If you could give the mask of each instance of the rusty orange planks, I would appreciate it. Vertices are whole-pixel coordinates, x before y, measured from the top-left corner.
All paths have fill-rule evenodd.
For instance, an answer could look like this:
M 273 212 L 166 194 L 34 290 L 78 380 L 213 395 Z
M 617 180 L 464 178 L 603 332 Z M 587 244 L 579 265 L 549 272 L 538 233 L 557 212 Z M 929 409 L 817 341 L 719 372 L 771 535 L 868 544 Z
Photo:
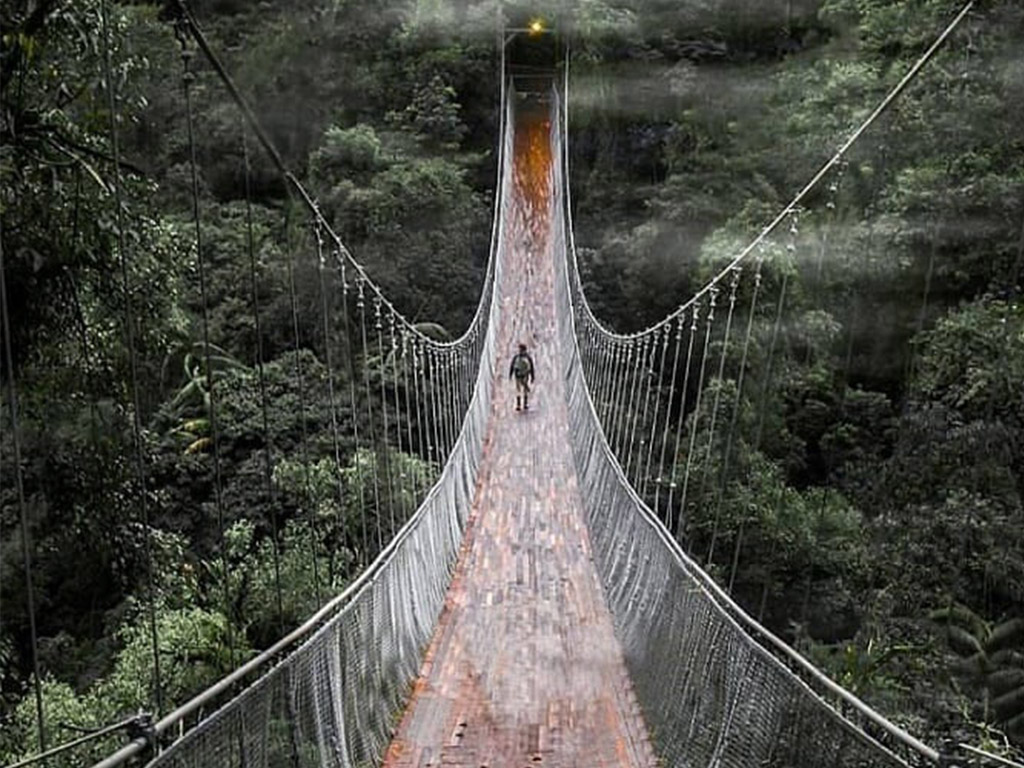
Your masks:
M 554 269 L 562 254 L 553 253 L 548 239 L 550 154 L 546 116 L 521 121 L 516 139 L 515 172 L 516 205 L 507 232 L 504 279 L 497 292 L 503 308 L 492 418 L 476 498 L 456 572 L 444 610 L 410 702 L 384 763 L 391 768 L 522 768 L 526 766 L 589 768 L 656 765 L 592 561 L 571 454 L 555 324 Z M 529 412 L 514 411 L 514 388 L 507 379 L 508 361 L 520 341 L 528 343 L 538 370 Z

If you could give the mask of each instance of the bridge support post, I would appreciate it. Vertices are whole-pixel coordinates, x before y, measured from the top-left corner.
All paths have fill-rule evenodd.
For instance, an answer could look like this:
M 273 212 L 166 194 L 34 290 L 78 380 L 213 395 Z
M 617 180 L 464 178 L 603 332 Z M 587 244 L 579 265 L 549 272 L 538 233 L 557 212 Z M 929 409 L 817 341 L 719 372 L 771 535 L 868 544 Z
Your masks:
M 128 723 L 126 730 L 127 735 L 130 741 L 143 740 L 146 746 L 140 757 L 140 763 L 147 762 L 156 757 L 159 751 L 158 746 L 158 738 L 155 727 L 155 722 L 152 714 L 147 712 L 141 712 Z

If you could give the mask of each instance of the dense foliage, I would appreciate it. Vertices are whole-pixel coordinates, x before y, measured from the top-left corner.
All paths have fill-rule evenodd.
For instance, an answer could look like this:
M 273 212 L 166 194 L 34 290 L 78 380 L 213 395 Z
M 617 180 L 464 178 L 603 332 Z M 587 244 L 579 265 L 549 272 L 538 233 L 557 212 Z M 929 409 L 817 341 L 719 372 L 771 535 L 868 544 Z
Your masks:
M 167 9 L 140 2 L 13 0 L 0 9 L 0 242 L 7 299 L 0 533 L 0 763 L 38 750 L 34 690 L 41 692 L 52 744 L 71 737 L 59 724 L 89 727 L 181 700 L 267 644 L 345 584 L 375 547 L 384 520 L 365 519 L 363 471 L 382 458 L 346 443 L 336 464 L 325 398 L 328 359 L 343 360 L 347 346 L 321 330 L 316 248 L 299 208 L 200 57 L 190 60 L 205 274 L 198 274 L 189 143 L 179 52 Z M 800 234 L 806 252 L 827 233 L 828 259 L 780 260 L 765 284 L 786 280 L 814 330 L 792 338 L 770 374 L 769 397 L 745 397 L 731 466 L 697 466 L 703 481 L 688 503 L 688 542 L 745 605 L 850 688 L 927 740 L 955 738 L 1001 750 L 1024 742 L 1024 308 L 1020 297 L 1024 268 L 1024 10 L 1014 0 L 989 0 L 852 155 L 838 189 L 807 204 L 819 214 Z M 571 168 L 578 243 L 595 311 L 612 327 L 634 331 L 673 310 L 786 202 L 958 10 L 954 0 L 580 0 L 556 19 L 572 28 Z M 497 77 L 493 4 L 418 0 L 270 3 L 248 0 L 204 0 L 191 5 L 289 168 L 306 180 L 345 241 L 407 316 L 458 333 L 472 316 L 486 255 L 494 177 Z M 680 402 L 703 445 L 716 402 L 733 402 L 735 380 Z M 22 534 L 32 558 L 41 686 L 34 687 Z M 423 457 L 385 456 L 424 485 L 436 470 Z M 220 405 L 219 466 L 212 463 L 209 396 L 215 386 Z M 156 685 L 150 648 L 153 633 L 161 638 L 161 685 Z M 262 427 L 260 359 L 270 404 Z M 10 472 L 18 448 L 24 486 Z M 11 429 L 13 392 L 20 424 Z M 345 425 L 362 417 L 342 408 Z
M 693 458 L 685 515 L 685 546 L 729 586 L 744 605 L 870 702 L 933 742 L 952 735 L 994 747 L 1024 739 L 1021 613 L 1024 609 L 1024 423 L 1024 307 L 1020 299 L 1024 250 L 1024 146 L 1021 139 L 1021 7 L 997 1 L 972 14 L 924 73 L 851 153 L 840 176 L 806 202 L 799 227 L 776 236 L 763 276 L 766 295 L 777 296 L 782 278 L 788 281 L 787 323 L 774 341 L 771 308 L 755 318 L 745 383 L 736 380 L 738 349 L 725 362 L 726 379 L 696 395 L 692 382 L 686 398 L 686 436 L 710 450 Z M 618 330 L 634 331 L 663 317 L 724 264 L 789 200 L 960 9 L 956 2 L 826 2 L 590 3 L 580 5 L 580 23 L 589 31 L 577 53 L 571 116 L 577 234 L 593 304 L 599 316 Z
M 2 242 L 12 365 L 4 361 L 3 483 L 0 522 L 0 763 L 72 738 L 71 727 L 96 728 L 142 709 L 166 712 L 305 619 L 377 553 L 437 474 L 430 460 L 352 441 L 352 424 L 368 417 L 346 401 L 335 410 L 328 386 L 347 393 L 351 347 L 340 310 L 338 275 L 321 273 L 314 236 L 271 159 L 261 150 L 218 80 L 191 46 L 183 63 L 169 6 L 92 1 L 5 4 L 2 13 Z M 467 41 L 444 35 L 442 23 L 400 3 L 380 15 L 372 2 L 327 10 L 317 2 L 283 8 L 240 2 L 193 6 L 286 165 L 310 183 L 327 215 L 402 311 L 441 335 L 464 329 L 474 310 L 488 245 L 496 66 L 490 37 Z M 397 493 L 380 496 L 367 483 L 388 471 L 405 479 Z M 196 176 L 183 83 L 188 76 Z M 38 733 L 37 693 L 47 732 Z M 22 459 L 20 476 L 11 471 L 16 450 Z M 473 95 L 466 109 L 455 100 L 457 93 Z

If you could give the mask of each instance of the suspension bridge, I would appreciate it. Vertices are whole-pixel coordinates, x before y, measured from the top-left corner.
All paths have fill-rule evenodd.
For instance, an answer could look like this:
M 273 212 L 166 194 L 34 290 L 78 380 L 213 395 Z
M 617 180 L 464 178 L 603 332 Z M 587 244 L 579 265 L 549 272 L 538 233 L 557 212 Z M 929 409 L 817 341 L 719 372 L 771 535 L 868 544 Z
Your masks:
M 785 345 L 794 346 L 811 309 L 787 294 L 788 273 L 813 198 L 826 218 L 842 179 L 846 153 L 925 65 L 972 7 L 969 3 L 893 91 L 769 225 L 673 314 L 642 332 L 622 336 L 604 327 L 588 307 L 573 242 L 568 180 L 568 68 L 550 71 L 543 90 L 523 98 L 502 66 L 499 178 L 489 261 L 477 311 L 467 331 L 453 342 L 439 342 L 403 316 L 341 242 L 301 184 L 284 167 L 187 10 L 180 21 L 181 38 L 193 40 L 231 92 L 248 127 L 285 174 L 310 215 L 311 255 L 318 275 L 334 461 L 346 444 L 369 457 L 357 465 L 361 502 L 371 520 L 348 543 L 364 567 L 356 579 L 305 623 L 205 692 L 170 712 L 132 719 L 135 738 L 96 765 L 108 768 L 142 760 L 153 766 L 385 766 L 409 768 L 536 766 L 903 766 L 957 764 L 954 758 L 926 745 L 842 689 L 742 609 L 730 595 L 744 554 L 744 523 L 728 508 L 739 440 L 758 441 L 761 425 L 745 434 L 741 409 L 758 405 L 773 385 L 773 362 Z M 538 369 L 530 410 L 517 413 L 506 365 L 518 342 L 528 344 Z M 422 455 L 441 470 L 433 484 L 402 466 L 399 453 Z M 217 393 L 210 375 L 208 404 L 216 462 Z M 700 526 L 692 520 L 693 498 L 713 501 Z M 338 435 L 338 412 L 357 414 L 351 435 Z M 201 212 L 196 207 L 198 261 L 203 270 Z M 728 588 L 707 574 L 716 562 Z

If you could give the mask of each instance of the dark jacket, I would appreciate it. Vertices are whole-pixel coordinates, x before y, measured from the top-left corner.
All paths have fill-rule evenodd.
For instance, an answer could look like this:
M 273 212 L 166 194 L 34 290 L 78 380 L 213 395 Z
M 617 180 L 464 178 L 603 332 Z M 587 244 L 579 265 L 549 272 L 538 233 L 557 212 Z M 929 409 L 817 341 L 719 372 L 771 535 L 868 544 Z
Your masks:
M 509 378 L 512 378 L 516 373 L 516 363 L 520 358 L 524 358 L 528 364 L 528 368 L 526 373 L 522 374 L 522 378 L 529 378 L 530 382 L 532 383 L 534 379 L 534 365 L 532 359 L 528 353 L 524 352 L 518 352 L 512 359 L 509 371 Z

